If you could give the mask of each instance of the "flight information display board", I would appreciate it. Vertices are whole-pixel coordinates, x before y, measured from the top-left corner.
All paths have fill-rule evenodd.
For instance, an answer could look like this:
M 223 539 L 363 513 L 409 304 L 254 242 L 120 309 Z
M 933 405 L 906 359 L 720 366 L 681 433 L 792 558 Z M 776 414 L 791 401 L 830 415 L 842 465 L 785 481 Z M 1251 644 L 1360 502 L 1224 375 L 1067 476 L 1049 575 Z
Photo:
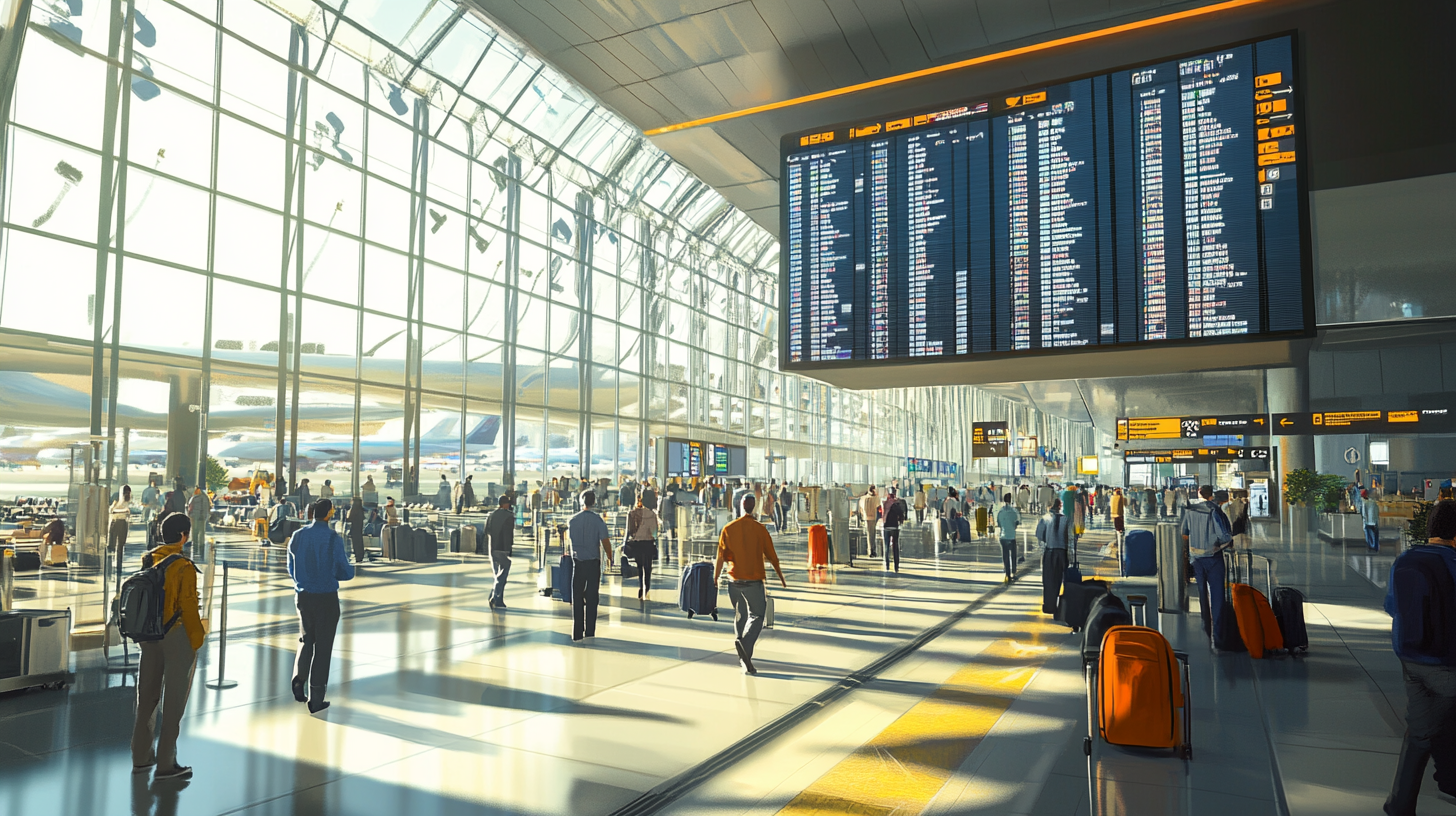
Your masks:
M 1140 450 L 1124 452 L 1124 462 L 1128 464 L 1189 464 L 1246 460 L 1269 460 L 1269 449 L 1266 445 L 1257 447 L 1229 447 L 1195 448 L 1168 450 Z
M 1301 102 L 1292 34 L 1024 91 L 784 137 L 781 147 L 781 365 L 792 370 L 899 360 L 923 361 L 1309 333 L 1313 322 L 1304 195 Z
M 1000 458 L 1009 456 L 1009 431 L 1007 422 L 972 422 L 972 458 Z
M 1273 415 L 1273 426 L 1277 435 L 1317 435 L 1377 433 L 1394 434 L 1456 433 L 1456 410 L 1445 408 L 1422 409 L 1329 411 L 1325 412 L 1278 413 Z

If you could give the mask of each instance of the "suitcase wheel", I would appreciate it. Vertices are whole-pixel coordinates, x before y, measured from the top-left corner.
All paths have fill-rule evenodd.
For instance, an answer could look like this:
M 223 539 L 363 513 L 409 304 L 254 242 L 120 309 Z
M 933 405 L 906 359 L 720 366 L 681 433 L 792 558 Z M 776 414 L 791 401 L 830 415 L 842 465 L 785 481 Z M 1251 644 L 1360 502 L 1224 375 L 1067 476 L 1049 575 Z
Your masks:
M 691 620 L 694 616 L 694 612 L 690 610 L 687 610 L 687 617 Z
M 711 613 L 712 618 L 715 622 L 718 621 L 718 614 L 716 610 Z
M 1190 761 L 1193 757 L 1193 751 L 1191 746 L 1184 746 L 1179 753 L 1182 758 Z
M 1088 736 L 1083 739 L 1083 747 L 1084 755 L 1090 757 L 1092 752 L 1092 738 Z

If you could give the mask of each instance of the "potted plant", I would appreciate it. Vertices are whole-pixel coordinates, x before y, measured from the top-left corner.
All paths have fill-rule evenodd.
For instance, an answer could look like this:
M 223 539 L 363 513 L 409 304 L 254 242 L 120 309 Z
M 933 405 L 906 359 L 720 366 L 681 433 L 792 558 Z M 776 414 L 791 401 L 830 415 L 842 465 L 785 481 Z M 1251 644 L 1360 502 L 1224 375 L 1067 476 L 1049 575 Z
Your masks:
M 1321 490 L 1320 477 L 1313 469 L 1299 468 L 1285 472 L 1283 483 L 1283 495 L 1284 503 L 1292 508 L 1300 508 L 1289 513 L 1291 534 L 1296 541 L 1308 536 L 1310 531 L 1310 519 L 1312 503 Z
M 1407 523 L 1402 532 L 1406 548 L 1428 542 L 1428 516 L 1434 503 L 1427 501 L 1418 501 L 1412 517 Z

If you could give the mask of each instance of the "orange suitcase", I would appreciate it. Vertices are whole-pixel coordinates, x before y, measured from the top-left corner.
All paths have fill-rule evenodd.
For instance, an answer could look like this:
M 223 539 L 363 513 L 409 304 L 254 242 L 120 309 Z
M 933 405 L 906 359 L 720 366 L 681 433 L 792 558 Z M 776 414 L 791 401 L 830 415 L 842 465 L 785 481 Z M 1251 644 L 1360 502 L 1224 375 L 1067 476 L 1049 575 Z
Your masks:
M 808 529 L 808 557 L 810 569 L 827 566 L 829 562 L 828 551 L 828 536 L 827 527 L 823 524 L 811 524 Z
M 1109 744 L 1154 748 L 1168 748 L 1188 760 L 1192 757 L 1191 720 L 1187 655 L 1174 651 L 1160 632 L 1146 626 L 1114 626 L 1106 632 L 1097 660 L 1087 668 L 1089 703 L 1089 734 L 1084 742 L 1084 752 L 1091 757 L 1093 739 L 1091 723 L 1096 723 L 1096 732 Z M 1094 698 L 1096 702 L 1095 718 L 1091 709 Z M 1095 690 L 1091 685 L 1095 675 Z
M 1263 593 L 1246 584 L 1234 583 L 1230 585 L 1233 609 L 1240 635 L 1251 657 L 1255 659 L 1264 659 L 1269 653 L 1282 651 L 1284 647 L 1282 635 L 1272 609 Z

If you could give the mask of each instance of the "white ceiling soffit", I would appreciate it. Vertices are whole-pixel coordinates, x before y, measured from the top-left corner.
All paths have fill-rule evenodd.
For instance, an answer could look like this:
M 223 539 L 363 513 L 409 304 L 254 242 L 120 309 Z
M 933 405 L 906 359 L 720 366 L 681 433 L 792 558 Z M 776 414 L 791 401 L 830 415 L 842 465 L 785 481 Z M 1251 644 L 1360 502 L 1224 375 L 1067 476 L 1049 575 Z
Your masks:
M 1218 415 L 1254 413 L 1266 410 L 1264 371 L 1258 370 L 1184 373 L 1163 375 L 1033 382 L 978 386 L 984 390 L 1036 409 L 1041 413 L 1095 426 L 1099 431 L 1110 436 L 1115 435 L 1117 417 L 1136 417 Z
M 887 77 L 1049 39 L 1216 2 L 1208 0 L 736 0 L 467 0 L 640 129 L 646 130 Z M 1028 76 L 1020 66 L 993 64 L 933 81 L 917 81 L 754 115 L 655 137 L 654 142 L 770 232 L 778 235 L 778 142 L 785 133 L 984 92 L 988 93 L 1077 73 L 1054 58 L 1043 62 L 1047 76 Z

